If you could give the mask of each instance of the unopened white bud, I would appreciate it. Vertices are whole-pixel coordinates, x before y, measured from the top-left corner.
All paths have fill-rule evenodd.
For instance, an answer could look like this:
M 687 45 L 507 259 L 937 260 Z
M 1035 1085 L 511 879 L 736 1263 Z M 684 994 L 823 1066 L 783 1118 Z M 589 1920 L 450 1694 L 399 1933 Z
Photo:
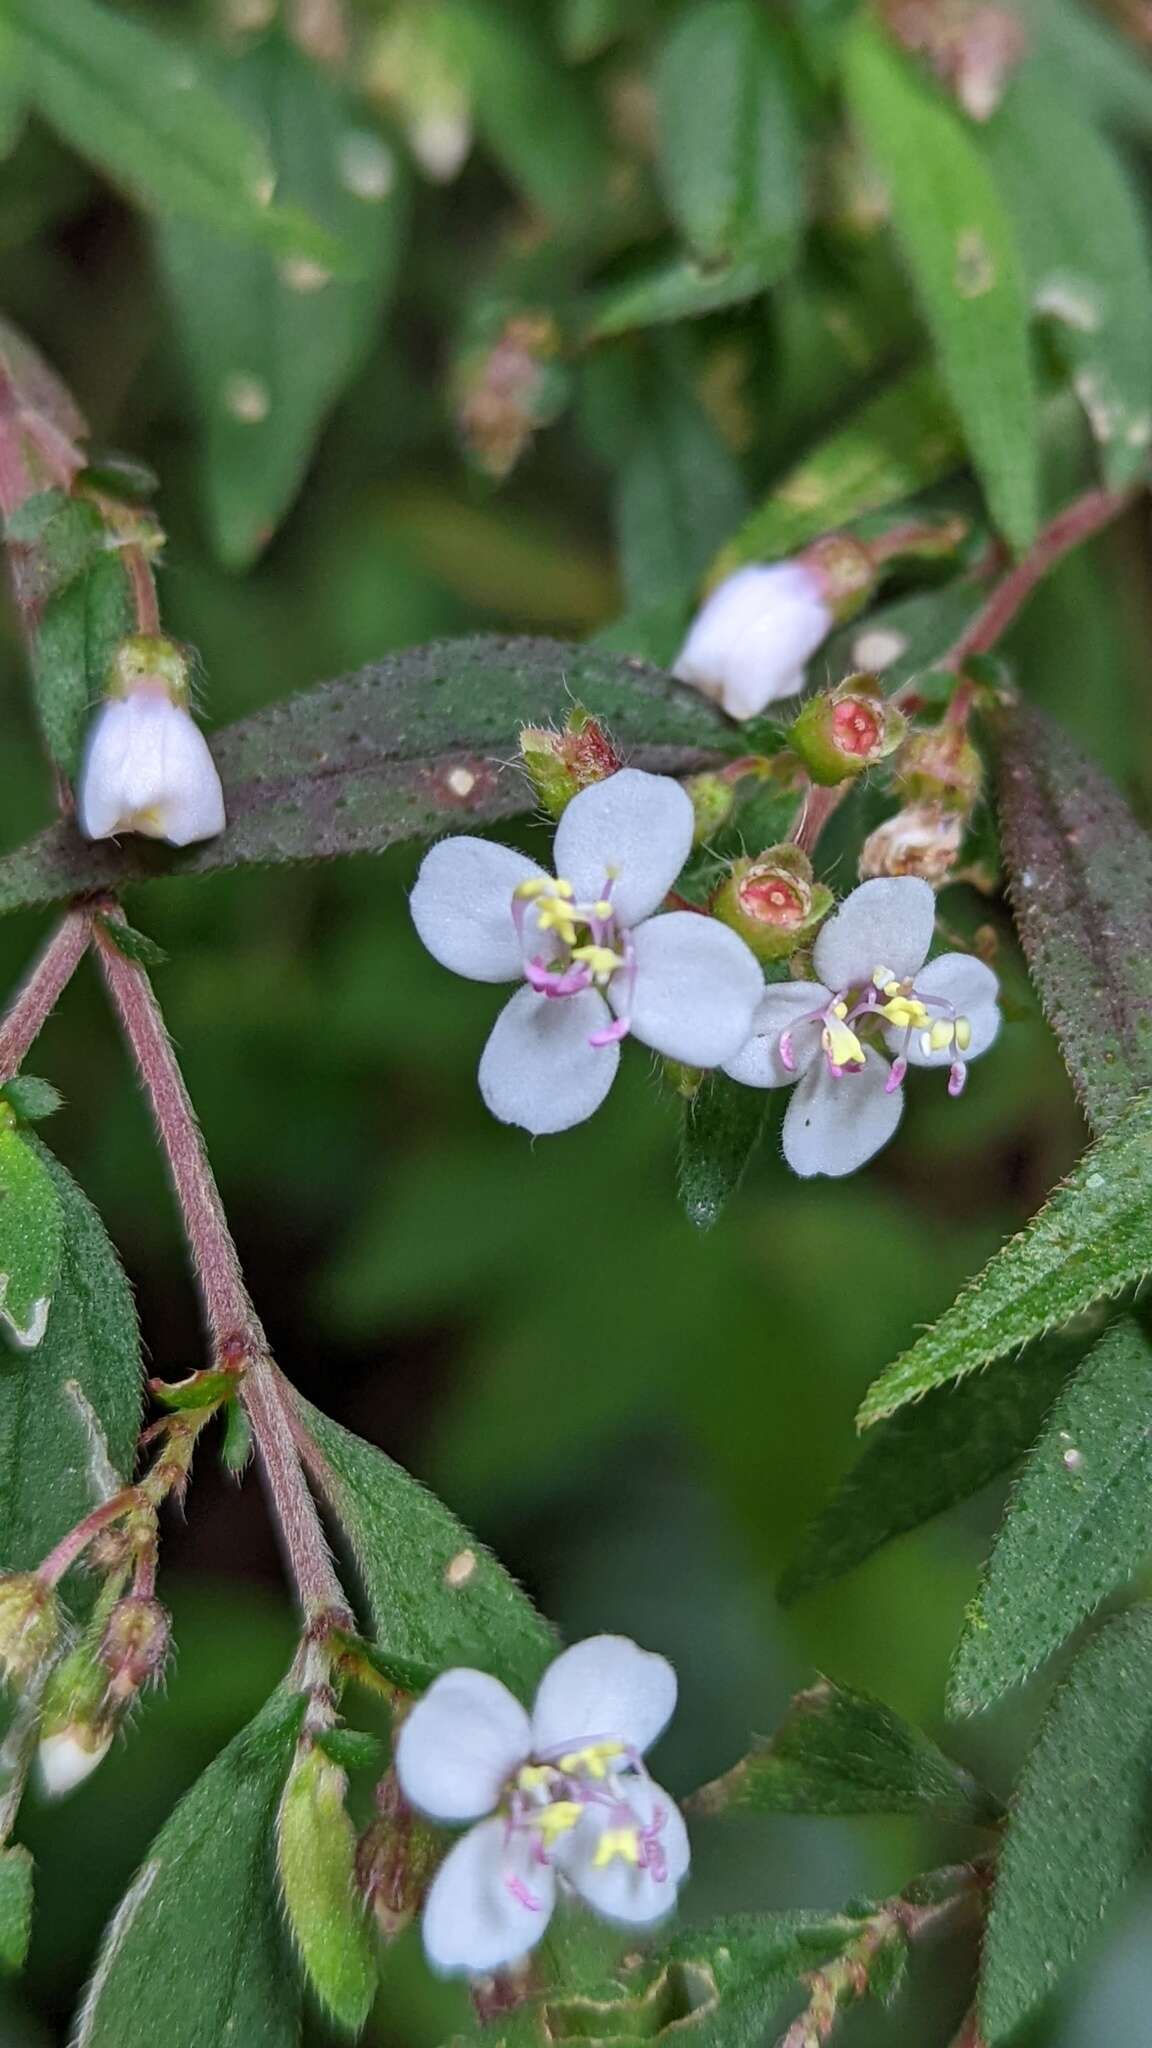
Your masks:
M 674 666 L 673 674 L 716 701 L 735 719 L 748 720 L 774 701 L 796 695 L 803 688 L 806 663 L 832 629 L 833 611 L 818 570 L 802 561 L 783 561 L 775 564 L 742 568 L 729 576 L 711 593 L 695 619 Z
M 77 1724 L 42 1738 L 38 1751 L 38 1773 L 43 1790 L 50 1797 L 60 1797 L 73 1790 L 95 1771 L 111 1746 L 112 1732 Z
M 225 809 L 219 775 L 205 739 L 188 710 L 173 700 L 161 678 L 146 678 L 126 695 L 109 697 L 95 715 L 89 733 L 76 796 L 79 830 L 92 841 L 131 831 L 182 846 L 213 837 L 225 828 Z

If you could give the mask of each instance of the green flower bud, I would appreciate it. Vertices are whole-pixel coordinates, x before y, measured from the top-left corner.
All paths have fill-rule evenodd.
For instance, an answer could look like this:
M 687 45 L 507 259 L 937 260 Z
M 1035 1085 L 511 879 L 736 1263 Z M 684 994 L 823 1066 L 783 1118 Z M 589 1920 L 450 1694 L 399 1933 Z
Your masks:
M 692 802 L 696 820 L 693 841 L 694 846 L 707 842 L 728 820 L 734 808 L 735 792 L 731 782 L 715 772 L 703 772 L 686 779 L 682 785 Z
M 0 1576 L 0 1674 L 17 1686 L 25 1684 L 42 1667 L 56 1647 L 60 1626 L 59 1609 L 54 1591 L 32 1573 L 19 1573 Z
M 111 1745 L 119 1716 L 106 1708 L 108 1674 L 91 1644 L 84 1641 L 54 1667 L 44 1693 L 38 1761 L 39 1775 L 45 1792 L 51 1797 L 61 1796 L 75 1788 L 97 1768 Z
M 578 705 L 570 712 L 564 728 L 558 732 L 549 728 L 524 727 L 519 735 L 520 758 L 541 803 L 552 817 L 558 820 L 570 800 L 583 789 L 614 774 L 622 764 L 601 725 Z
M 876 678 L 866 674 L 849 677 L 833 691 L 814 696 L 805 703 L 790 730 L 789 743 L 802 760 L 814 782 L 830 786 L 859 775 L 895 751 L 907 733 L 907 720 L 884 695 Z
M 355 1881 L 356 1838 L 345 1805 L 347 1782 L 344 1771 L 305 1739 L 299 1751 L 281 1801 L 277 1829 L 277 1860 L 285 1913 L 311 1985 L 323 2005 L 341 2025 L 359 2034 L 371 2008 L 377 1985 L 376 1963 Z
M 964 814 L 970 812 L 980 796 L 983 782 L 983 765 L 979 754 L 963 730 L 956 726 L 942 725 L 934 729 L 911 734 L 904 742 L 895 766 L 895 786 L 913 804 L 933 803 Z
M 799 848 L 786 843 L 769 849 L 756 858 L 736 860 L 712 905 L 713 914 L 734 929 L 761 961 L 786 958 L 809 940 L 833 906 L 833 894 L 824 884 L 814 881 L 810 860 Z

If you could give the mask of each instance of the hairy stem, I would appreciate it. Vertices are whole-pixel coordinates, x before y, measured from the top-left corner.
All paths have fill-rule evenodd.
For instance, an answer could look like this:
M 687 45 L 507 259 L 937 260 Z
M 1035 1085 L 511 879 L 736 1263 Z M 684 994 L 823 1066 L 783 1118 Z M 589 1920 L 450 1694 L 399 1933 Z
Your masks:
M 95 940 L 111 997 L 147 1093 L 184 1222 L 217 1363 L 234 1370 L 243 1367 L 239 1386 L 250 1416 L 262 1468 L 288 1562 L 306 1618 L 347 1621 L 350 1613 L 298 1455 L 278 1375 L 245 1283 L 201 1133 L 164 1020 L 145 970 L 120 952 L 111 933 L 96 928 Z
M 896 1943 L 913 1942 L 964 1911 L 981 1912 L 988 1874 L 986 1864 L 961 1865 L 937 1875 L 955 1884 L 955 1889 L 929 1903 L 918 1903 L 904 1894 L 885 1901 L 838 1958 L 808 1976 L 809 2001 L 779 2044 L 779 2048 L 820 2048 L 831 2039 L 842 2013 L 868 1995 L 875 1966 Z M 963 2048 L 964 2036 L 955 2048 Z
M 13 1001 L 0 1027 L 0 1084 L 12 1079 L 51 1013 L 89 946 L 91 933 L 91 912 L 83 906 L 76 906 L 64 916 Z

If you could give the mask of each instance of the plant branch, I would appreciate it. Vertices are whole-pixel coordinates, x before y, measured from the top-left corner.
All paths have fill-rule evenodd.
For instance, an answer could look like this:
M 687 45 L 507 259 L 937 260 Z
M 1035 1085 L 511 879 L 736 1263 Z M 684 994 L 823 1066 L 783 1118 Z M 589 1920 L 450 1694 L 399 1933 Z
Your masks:
M 96 927 L 95 942 L 113 1002 L 145 1087 L 184 1221 L 217 1365 L 240 1373 L 240 1389 L 251 1420 L 265 1481 L 306 1620 L 350 1621 L 348 1603 L 335 1572 L 323 1529 L 297 1454 L 283 1393 L 263 1332 L 246 1287 L 211 1165 L 169 1034 L 146 971 L 119 951 L 112 932 Z
M 955 1888 L 923 1903 L 904 1893 L 884 1902 L 862 1926 L 862 1931 L 835 1960 L 808 1976 L 809 2002 L 779 2043 L 779 2048 L 820 2048 L 831 2039 L 841 2013 L 870 1994 L 874 1969 L 896 1945 L 917 1940 L 962 1910 L 980 1911 L 988 1874 L 986 1864 L 968 1864 L 934 1874 L 936 1880 L 948 1880 Z M 953 2048 L 964 2048 L 964 2036 Z M 977 2036 L 969 2048 L 980 2048 Z
M 0 1084 L 12 1079 L 54 1008 L 89 946 L 91 933 L 91 913 L 85 906 L 76 906 L 65 915 L 18 992 L 0 1026 Z

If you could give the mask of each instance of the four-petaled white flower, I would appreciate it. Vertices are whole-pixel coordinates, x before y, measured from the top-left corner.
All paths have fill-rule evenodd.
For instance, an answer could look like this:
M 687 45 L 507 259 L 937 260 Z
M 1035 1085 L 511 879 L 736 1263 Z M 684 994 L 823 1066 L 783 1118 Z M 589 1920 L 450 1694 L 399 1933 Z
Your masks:
M 442 1972 L 489 1973 L 521 1959 L 544 1934 L 560 1887 L 572 1891 L 601 1916 L 623 1925 L 649 1924 L 671 1910 L 690 1861 L 687 1830 L 673 1799 L 650 1779 L 641 1758 L 667 1724 L 676 1702 L 676 1676 L 668 1661 L 619 1636 L 599 1635 L 563 1651 L 544 1674 L 530 1716 L 498 1680 L 473 1669 L 453 1669 L 440 1676 L 403 1722 L 395 1752 L 400 1789 L 412 1805 L 436 1821 L 477 1823 L 451 1849 L 431 1887 L 424 1912 L 423 1935 L 428 1960 Z
M 749 566 L 732 573 L 710 594 L 693 622 L 672 672 L 718 702 L 735 719 L 748 720 L 774 701 L 795 695 L 803 688 L 806 663 L 832 629 L 833 617 L 818 570 L 807 562 L 786 560 L 770 565 Z
M 187 709 L 173 700 L 160 678 L 140 684 L 127 694 L 109 697 L 98 710 L 89 731 L 77 792 L 77 819 L 81 832 L 92 841 L 131 831 L 182 846 L 218 835 L 225 827 L 225 809 L 219 775 L 205 739 Z
M 693 804 L 680 786 L 670 779 L 626 768 L 575 795 L 562 815 L 555 836 L 556 880 L 518 851 L 474 837 L 451 837 L 430 848 L 411 896 L 411 912 L 421 941 L 441 964 L 470 979 L 491 982 L 526 979 L 498 1017 L 480 1061 L 481 1095 L 496 1118 L 539 1135 L 562 1131 L 589 1117 L 606 1097 L 617 1070 L 620 1040 L 628 1034 L 669 1059 L 709 1069 L 734 1056 L 748 1037 L 763 987 L 761 968 L 741 939 L 714 918 L 684 910 L 655 915 L 689 855 L 694 831 Z
M 949 1093 L 958 1094 L 965 1083 L 967 1062 L 989 1048 L 998 1034 L 1000 1019 L 997 978 L 983 962 L 965 954 L 947 953 L 925 965 L 933 934 L 935 897 L 928 883 L 916 878 L 870 879 L 854 891 L 819 933 L 812 957 L 820 982 L 789 982 L 768 986 L 760 1003 L 753 1037 L 724 1070 L 739 1083 L 768 1088 L 797 1084 L 784 1121 L 783 1148 L 787 1162 L 799 1176 L 848 1174 L 860 1166 L 892 1137 L 902 1113 L 901 1085 L 908 1065 L 949 1068 Z M 893 1065 L 865 1038 L 872 1025 L 893 1056 Z

